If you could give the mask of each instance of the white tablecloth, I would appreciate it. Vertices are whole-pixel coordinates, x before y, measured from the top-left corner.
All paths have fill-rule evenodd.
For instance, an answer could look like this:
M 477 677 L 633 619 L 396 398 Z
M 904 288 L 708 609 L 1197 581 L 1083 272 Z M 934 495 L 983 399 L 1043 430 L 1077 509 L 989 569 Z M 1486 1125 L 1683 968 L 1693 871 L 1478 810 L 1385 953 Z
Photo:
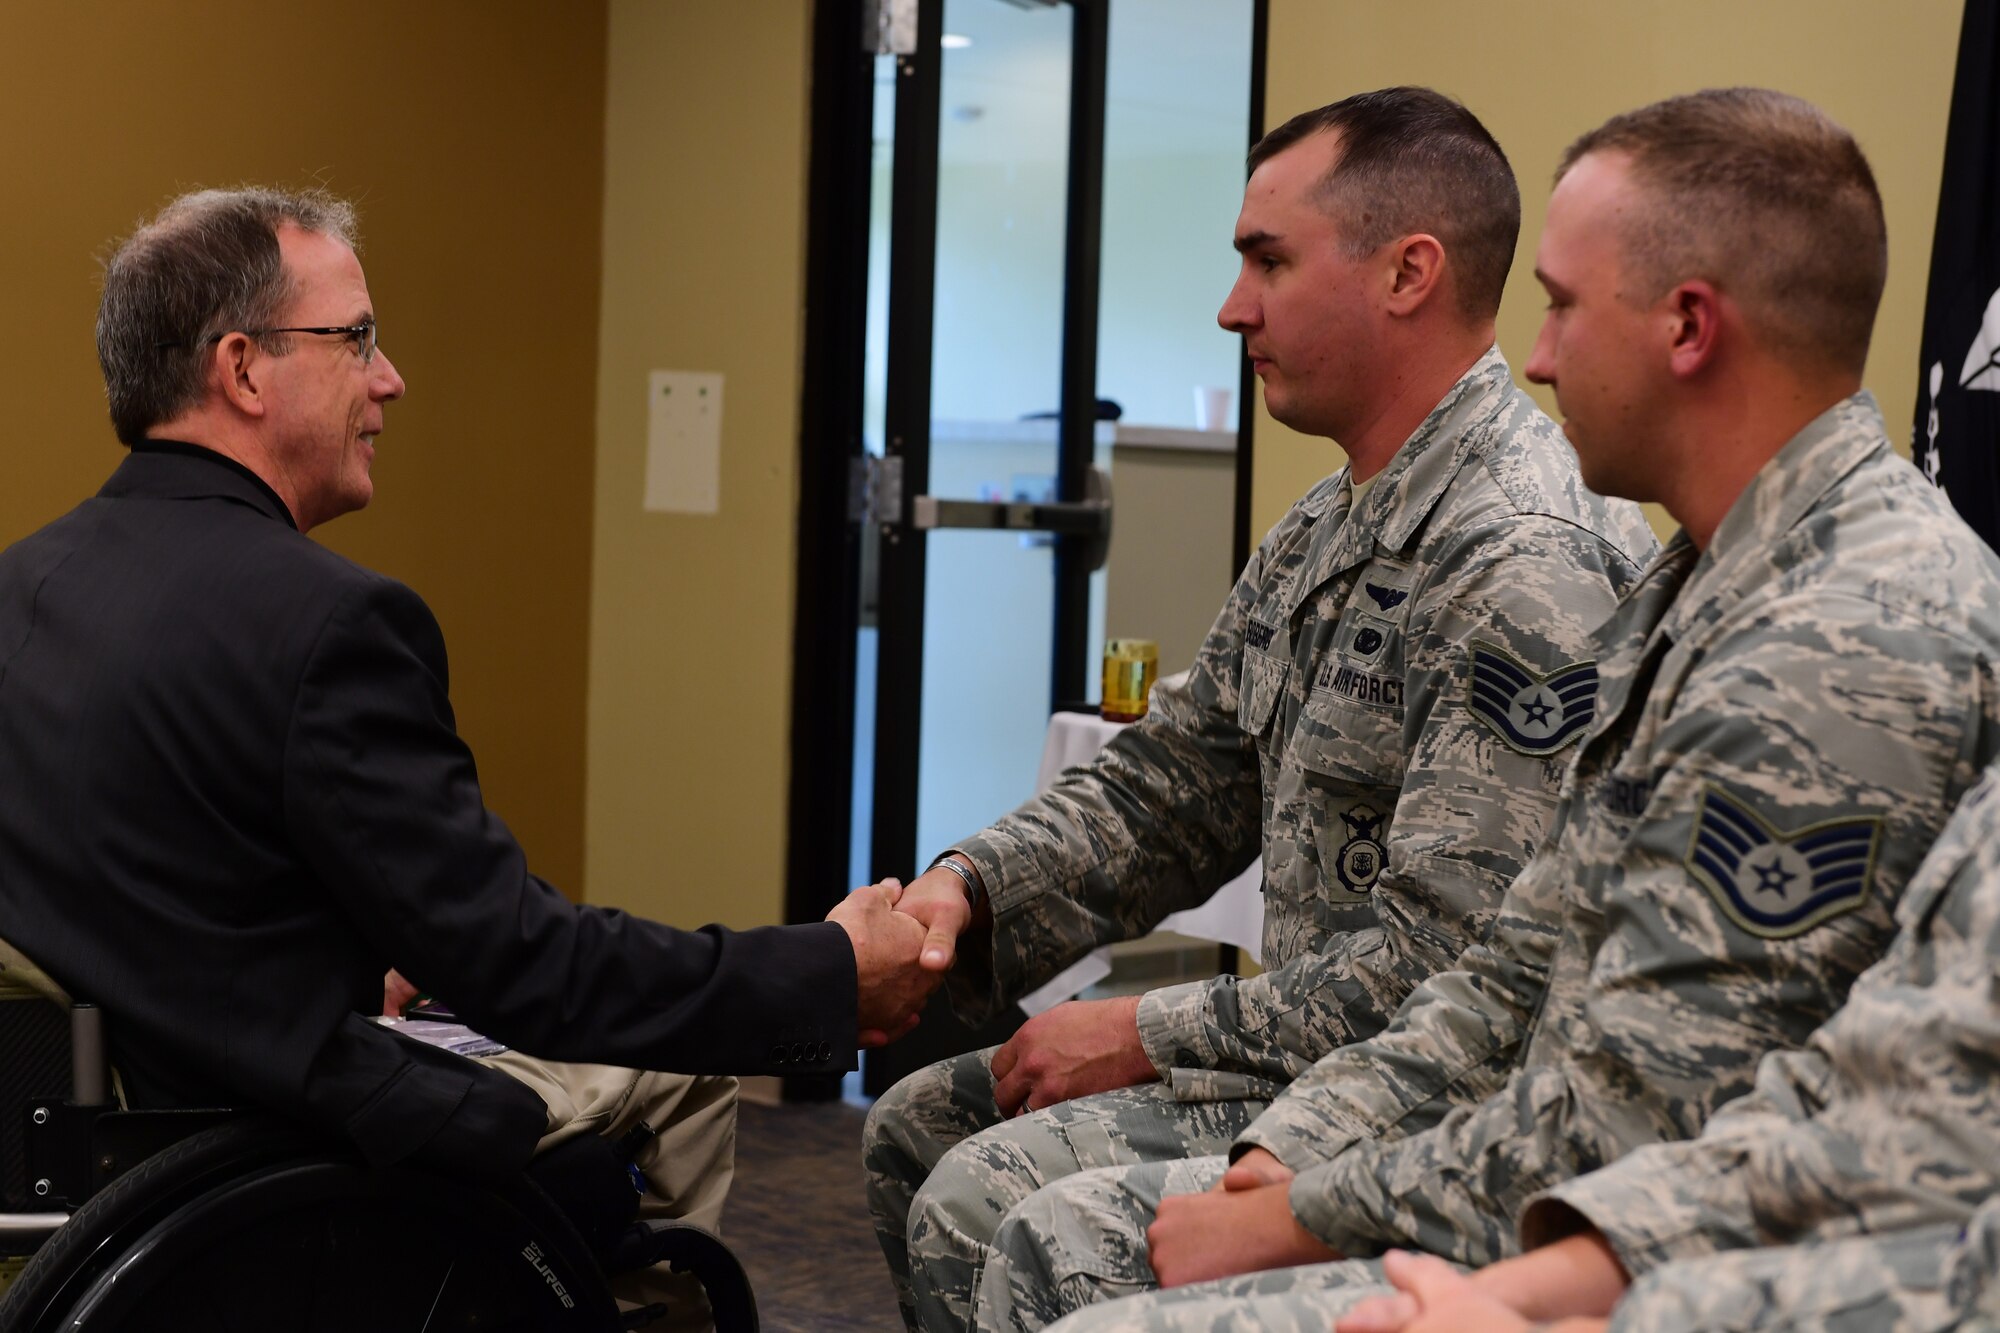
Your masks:
M 1203 906 L 1168 915 L 1159 928 L 1190 936 L 1233 945 L 1255 959 L 1260 957 L 1263 916 L 1260 861 L 1217 890 Z M 1049 722 L 1036 790 L 1046 789 L 1067 769 L 1087 761 L 1124 726 L 1089 713 L 1056 713 Z M 1032 1015 L 1053 1007 L 1108 975 L 1112 967 L 1109 948 L 1100 948 L 1019 1001 L 1023 1010 Z

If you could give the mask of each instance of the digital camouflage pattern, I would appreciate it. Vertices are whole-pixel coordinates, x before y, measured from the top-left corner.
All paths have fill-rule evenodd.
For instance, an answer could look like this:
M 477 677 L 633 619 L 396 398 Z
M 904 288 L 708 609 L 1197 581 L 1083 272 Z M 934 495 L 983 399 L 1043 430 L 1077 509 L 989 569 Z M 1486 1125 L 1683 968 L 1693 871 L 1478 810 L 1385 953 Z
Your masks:
M 1146 1333 L 1163 1328 L 1190 1333 L 1330 1333 L 1335 1321 L 1364 1299 L 1390 1292 L 1378 1260 L 1349 1260 L 1302 1269 L 1278 1269 L 1150 1293 L 1131 1299 L 1087 1306 L 1049 1326 L 1052 1333 Z M 1014 1324 L 991 1323 L 982 1304 L 979 1327 L 1042 1327 L 1030 1321 Z M 1300 1272 L 1311 1272 L 1316 1280 L 1307 1285 L 1296 1281 Z
M 970 1015 L 981 1016 L 1107 942 L 1141 936 L 1170 912 L 1198 905 L 1262 851 L 1266 911 L 1261 954 L 1270 969 L 1251 981 L 1225 977 L 1152 992 L 1139 1019 L 1148 1053 L 1162 1072 L 1231 1070 L 1286 1083 L 1330 1049 L 1379 1031 L 1416 982 L 1445 966 L 1489 923 L 1501 895 L 1541 840 L 1561 780 L 1562 760 L 1523 752 L 1470 707 L 1473 645 L 1496 648 L 1543 677 L 1587 661 L 1593 634 L 1658 547 L 1637 507 L 1587 492 L 1562 433 L 1511 380 L 1504 358 L 1493 348 L 1442 399 L 1350 513 L 1345 472 L 1318 484 L 1270 533 L 1233 590 L 1184 685 L 1157 690 L 1151 710 L 1083 768 L 958 849 L 978 867 L 997 918 L 988 967 L 954 969 L 951 995 Z M 1534 725 L 1545 737 L 1563 724 L 1551 716 Z
M 997 921 L 989 948 L 964 951 L 948 983 L 959 1011 L 980 1018 L 1106 942 L 1141 936 L 1169 913 L 1197 905 L 1263 851 L 1266 974 L 1163 988 L 1141 1002 L 1140 1035 L 1165 1084 L 1121 1103 L 1128 1122 L 1159 1118 L 1173 1157 L 1226 1143 L 1200 1137 L 1224 1103 L 1241 1103 L 1227 1134 L 1329 1049 L 1377 1032 L 1416 982 L 1447 964 L 1489 925 L 1501 894 L 1541 840 L 1574 739 L 1545 744 L 1591 704 L 1573 689 L 1595 630 L 1656 547 L 1638 507 L 1587 492 L 1562 432 L 1512 382 L 1505 360 L 1492 348 L 1445 395 L 1352 511 L 1345 471 L 1318 484 L 1271 530 L 1234 588 L 1184 684 L 1156 688 L 1151 709 L 1099 755 L 990 829 L 957 846 L 980 870 Z M 952 1145 L 995 1121 L 983 1056 L 917 1074 L 878 1103 L 866 1136 L 872 1208 L 907 1315 L 914 1317 L 904 1238 L 916 1189 Z M 1021 1175 L 1022 1148 L 970 1149 L 929 1192 L 952 1225 L 927 1228 L 940 1248 L 923 1297 L 925 1326 L 963 1325 L 980 1249 L 1007 1206 L 1047 1178 L 1101 1162 L 1138 1160 L 1113 1118 L 1109 1159 L 1067 1150 Z M 1509 660 L 1530 682 L 1473 710 L 1474 646 Z
M 1267 1148 L 1298 1173 L 1289 1195 L 1299 1221 L 1341 1254 L 1373 1254 L 1393 1244 L 1482 1265 L 1514 1252 L 1514 1219 L 1531 1196 L 1650 1143 L 1691 1137 L 1719 1104 L 1747 1090 L 1762 1053 L 1801 1045 L 1888 944 L 1901 891 L 1958 800 L 2000 748 L 2000 564 L 1889 445 L 1871 397 L 1861 393 L 1833 407 L 1793 439 L 1738 498 L 1704 555 L 1678 537 L 1603 631 L 1597 720 L 1575 759 L 1547 842 L 1505 900 L 1489 938 L 1415 991 L 1393 1025 L 1371 1040 L 1336 1051 L 1276 1100 L 1239 1142 Z M 1042 1191 L 1034 1227 L 1019 1213 L 999 1234 L 985 1282 L 1007 1275 L 1012 1308 L 1047 1314 L 1151 1280 L 1143 1255 L 1145 1181 L 1117 1191 L 1076 1179 Z M 1050 1252 L 1078 1234 L 1098 1237 L 1088 1250 Z M 1856 885 L 1854 846 L 1866 842 L 1865 871 Z M 1744 831 L 1742 810 L 1767 830 L 1761 839 Z M 1303 1289 L 1316 1269 L 1285 1270 Z
M 1954 1333 L 1994 1333 L 2000 1323 L 2000 1202 L 1980 1209 L 1969 1226 L 1930 1226 L 1843 1241 L 1729 1253 L 1665 1265 L 1640 1278 L 1613 1313 L 1608 1333 Z M 1309 1289 L 1281 1279 L 1283 1270 L 1159 1293 L 1147 1299 L 1093 1307 L 1050 1326 L 1050 1333 L 1151 1333 L 1163 1327 L 1212 1333 L 1324 1333 L 1361 1299 L 1388 1291 L 1373 1260 L 1320 1266 Z M 1157 1316 L 1162 1307 L 1173 1310 L 1170 1323 Z
M 1531 1246 L 1575 1228 L 1578 1215 L 1599 1228 L 1635 1278 L 1671 1262 L 1729 1251 L 1795 1246 L 1785 1257 L 1739 1260 L 1769 1281 L 1831 1288 L 1832 1277 L 1793 1277 L 1824 1266 L 1825 1244 L 1944 1226 L 1955 1236 L 2000 1188 L 2000 950 L 2000 776 L 1989 775 L 1968 798 L 1905 895 L 1899 913 L 1900 931 L 1886 957 L 1858 981 L 1847 1003 L 1801 1050 L 1772 1053 L 1760 1064 L 1754 1090 L 1721 1110 L 1694 1141 L 1654 1145 L 1537 1198 L 1522 1218 L 1523 1241 Z M 1896 1260 L 1853 1259 L 1855 1276 L 1894 1269 Z M 1858 1247 L 1834 1246 L 1852 1258 Z
M 1612 1314 L 1610 1333 L 1870 1333 L 1935 1333 L 2000 1329 L 2000 1292 L 1993 1287 L 2000 1248 L 2000 1213 L 1982 1208 L 1971 1227 L 1933 1226 L 1843 1241 L 1734 1252 L 1658 1267 L 1636 1283 Z

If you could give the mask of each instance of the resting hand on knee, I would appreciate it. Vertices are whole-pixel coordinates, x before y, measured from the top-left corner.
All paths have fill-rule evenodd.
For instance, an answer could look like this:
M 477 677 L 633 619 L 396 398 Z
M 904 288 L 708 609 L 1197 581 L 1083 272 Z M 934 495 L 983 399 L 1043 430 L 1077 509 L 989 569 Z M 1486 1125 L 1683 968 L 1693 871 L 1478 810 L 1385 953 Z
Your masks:
M 1333 1261 L 1342 1257 L 1299 1224 L 1289 1205 L 1289 1185 L 1277 1184 L 1237 1190 L 1219 1190 L 1163 1198 L 1147 1235 L 1152 1266 L 1162 1287 L 1173 1287 L 1267 1269 Z
M 1005 1117 L 1040 1109 L 1074 1098 L 1158 1080 L 1159 1074 L 1144 1050 L 1137 1027 L 1138 996 L 1098 1001 L 1068 1001 L 1031 1019 L 995 1052 L 991 1063 L 997 1106 Z
M 1568 1333 L 1599 1329 L 1630 1283 L 1622 1263 L 1601 1234 L 1589 1229 L 1465 1276 L 1436 1257 L 1391 1250 L 1384 1258 L 1384 1272 L 1398 1292 L 1362 1302 L 1336 1323 L 1336 1333 L 1434 1333 L 1441 1330 L 1472 1329 L 1515 1330 L 1541 1326 Z
M 1398 1291 L 1366 1300 L 1335 1322 L 1335 1333 L 1441 1333 L 1446 1330 L 1480 1330 L 1492 1333 L 1511 1333 L 1531 1327 L 1527 1319 L 1483 1289 L 1472 1278 L 1435 1256 L 1391 1250 L 1383 1257 L 1384 1274 Z

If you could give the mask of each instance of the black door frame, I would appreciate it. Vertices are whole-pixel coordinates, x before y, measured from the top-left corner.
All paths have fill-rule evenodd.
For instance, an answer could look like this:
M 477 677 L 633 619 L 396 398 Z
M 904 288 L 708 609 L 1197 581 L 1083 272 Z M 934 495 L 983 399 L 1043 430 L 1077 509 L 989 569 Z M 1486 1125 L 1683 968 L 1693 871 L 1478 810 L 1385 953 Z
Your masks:
M 864 341 L 854 333 L 866 325 L 875 56 L 862 43 L 860 6 L 851 0 L 818 0 L 814 13 L 804 344 L 801 377 L 798 538 L 794 624 L 785 920 L 792 923 L 820 921 L 844 895 L 849 857 L 861 562 L 860 528 L 849 515 L 851 475 L 863 451 Z M 838 1077 L 792 1075 L 783 1081 L 786 1101 L 829 1100 L 839 1096 Z
M 848 892 L 861 540 L 851 501 L 854 475 L 862 459 L 863 340 L 856 333 L 865 326 L 875 57 L 862 43 L 861 6 L 852 0 L 818 0 L 814 16 L 805 326 L 801 389 L 800 468 L 785 920 L 819 921 Z M 1057 499 L 1081 500 L 1094 452 L 1108 0 L 1069 0 L 1074 23 Z M 889 315 L 891 368 L 921 346 L 926 368 L 932 337 L 942 0 L 919 0 L 917 53 L 898 59 L 891 246 L 921 278 L 892 285 Z M 907 526 L 909 497 L 927 492 L 930 376 L 893 374 L 884 417 L 887 454 L 903 459 L 901 522 L 883 528 L 880 578 L 883 636 L 922 644 L 923 540 Z M 908 791 L 910 799 L 875 803 L 871 863 L 875 875 L 913 873 L 918 739 L 914 710 L 903 720 L 878 709 L 875 743 L 877 788 Z M 1058 592 L 1050 691 L 1051 704 L 1084 697 L 1088 573 L 1074 537 L 1058 536 L 1054 552 Z M 1232 577 L 1249 557 L 1254 377 L 1246 357 L 1240 364 Z M 1253 0 L 1249 143 L 1262 136 L 1264 118 L 1267 0 Z M 881 653 L 877 691 L 914 701 L 922 696 L 922 652 Z M 786 1079 L 788 1101 L 836 1096 L 836 1078 Z M 915 607 L 915 625 L 892 625 L 893 608 Z

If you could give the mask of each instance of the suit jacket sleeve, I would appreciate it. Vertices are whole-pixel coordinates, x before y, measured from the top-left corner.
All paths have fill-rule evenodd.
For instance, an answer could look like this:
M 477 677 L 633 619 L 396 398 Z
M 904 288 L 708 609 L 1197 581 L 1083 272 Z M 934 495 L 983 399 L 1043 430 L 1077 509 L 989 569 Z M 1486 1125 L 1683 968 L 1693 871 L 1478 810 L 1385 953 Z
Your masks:
M 483 802 L 471 753 L 455 732 L 442 634 L 422 599 L 389 579 L 373 579 L 349 591 L 329 614 L 298 681 L 284 767 L 284 810 L 295 845 L 361 934 L 416 983 L 449 999 L 469 1024 L 537 1056 L 699 1073 L 801 1072 L 849 1067 L 856 1044 L 856 978 L 852 949 L 842 928 L 832 923 L 731 932 L 715 925 L 684 932 L 611 909 L 575 905 L 529 871 L 521 847 Z

